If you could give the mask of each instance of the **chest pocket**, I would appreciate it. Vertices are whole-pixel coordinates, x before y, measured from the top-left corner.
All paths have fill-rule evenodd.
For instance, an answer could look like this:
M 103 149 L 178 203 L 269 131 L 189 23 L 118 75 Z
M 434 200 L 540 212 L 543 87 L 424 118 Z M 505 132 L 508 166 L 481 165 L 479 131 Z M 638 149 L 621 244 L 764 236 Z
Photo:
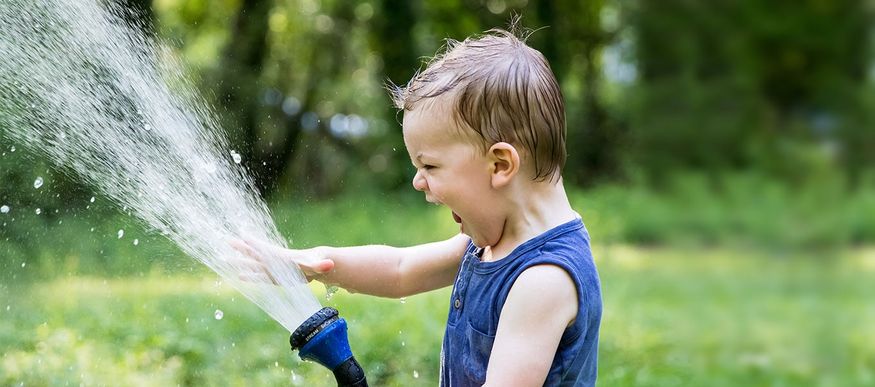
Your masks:
M 495 336 L 483 333 L 476 329 L 468 321 L 465 326 L 466 334 L 466 345 L 463 345 L 462 352 L 462 362 L 467 378 L 472 381 L 476 382 L 478 386 L 484 384 L 489 357 L 495 340 Z

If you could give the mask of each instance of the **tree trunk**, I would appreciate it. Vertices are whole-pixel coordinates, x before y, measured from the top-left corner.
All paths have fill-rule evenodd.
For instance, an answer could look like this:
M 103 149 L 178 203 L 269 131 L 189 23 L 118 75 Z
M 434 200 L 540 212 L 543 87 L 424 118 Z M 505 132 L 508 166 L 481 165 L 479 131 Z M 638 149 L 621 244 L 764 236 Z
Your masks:
M 224 50 L 217 77 L 218 87 L 217 96 L 225 110 L 231 117 L 231 121 L 239 130 L 231 133 L 240 133 L 241 138 L 232 138 L 232 142 L 236 143 L 250 166 L 260 166 L 265 156 L 255 148 L 259 135 L 259 110 L 263 86 L 260 80 L 265 57 L 268 28 L 268 16 L 271 5 L 271 1 L 255 0 L 244 0 L 231 28 L 231 40 Z M 254 173 L 255 184 L 263 195 L 267 193 L 272 182 L 265 179 L 262 173 Z M 250 168 L 252 172 L 260 168 Z
M 125 11 L 121 16 L 123 17 L 128 24 L 134 26 L 143 31 L 148 35 L 154 34 L 155 21 L 154 12 L 152 6 L 152 0 L 124 0 L 119 3 Z

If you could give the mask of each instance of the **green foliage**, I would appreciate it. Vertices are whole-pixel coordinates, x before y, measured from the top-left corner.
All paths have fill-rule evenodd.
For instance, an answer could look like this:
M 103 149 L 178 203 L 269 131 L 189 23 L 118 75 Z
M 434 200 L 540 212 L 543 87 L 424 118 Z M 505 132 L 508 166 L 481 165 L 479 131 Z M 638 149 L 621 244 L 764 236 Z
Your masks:
M 839 176 L 824 174 L 797 188 L 753 174 L 723 180 L 697 174 L 674 178 L 659 190 L 642 186 L 603 186 L 592 190 L 570 190 L 571 201 L 588 225 L 604 288 L 605 310 L 600 353 L 600 381 L 608 385 L 865 384 L 871 382 L 875 355 L 867 344 L 875 338 L 875 315 L 866 307 L 874 268 L 871 250 L 850 251 L 843 245 L 875 239 L 873 189 L 850 189 Z M 0 229 L 3 272 L 0 294 L 0 384 L 58 384 L 72 380 L 89 384 L 184 385 L 239 385 L 262 384 L 332 385 L 332 377 L 318 365 L 300 362 L 287 348 L 288 333 L 236 292 L 216 282 L 217 277 L 107 204 L 103 198 L 67 204 L 68 214 L 22 216 L 32 209 L 15 207 L 16 219 Z M 446 290 L 399 301 L 339 292 L 327 300 L 322 285 L 312 286 L 322 303 L 338 308 L 349 322 L 352 347 L 374 385 L 402 386 L 435 384 L 448 295 Z M 391 194 L 361 189 L 330 201 L 288 196 L 271 207 L 278 225 L 297 247 L 375 243 L 410 245 L 454 234 L 456 226 L 445 208 L 425 204 L 419 193 Z M 11 241 L 23 236 L 31 250 L 21 250 Z M 664 246 L 656 249 L 629 247 L 628 243 Z M 225 314 L 220 321 L 213 317 L 217 308 Z
M 813 168 L 807 179 L 793 185 L 756 173 L 713 176 L 702 174 L 677 174 L 663 181 L 658 189 L 646 184 L 604 185 L 588 190 L 569 189 L 570 198 L 598 243 L 673 246 L 717 246 L 772 251 L 824 250 L 871 244 L 875 239 L 875 197 L 874 180 L 863 177 L 855 186 L 840 175 Z M 4 270 L 0 277 L 9 280 L 49 278 L 67 274 L 113 275 L 140 275 L 152 272 L 205 271 L 195 261 L 177 258 L 181 253 L 171 242 L 144 227 L 125 211 L 120 211 L 99 195 L 95 201 L 50 195 L 49 205 L 43 204 L 44 192 L 36 190 L 32 196 L 21 195 L 19 200 L 1 203 L 11 204 L 11 212 L 0 215 L 0 266 Z M 272 206 L 274 221 L 293 246 L 381 244 L 405 246 L 448 237 L 459 231 L 446 209 L 425 203 L 419 192 L 393 193 L 379 192 L 364 182 L 358 188 L 328 200 L 305 195 L 280 196 Z M 51 191 L 51 181 L 47 180 L 42 189 Z
M 88 277 L 70 277 L 53 281 L 26 283 L 0 288 L 4 300 L 0 320 L 0 384 L 52 385 L 75 380 L 90 384 L 155 385 L 273 385 L 282 384 L 328 386 L 333 379 L 328 371 L 315 364 L 303 362 L 289 350 L 287 333 L 257 308 L 231 289 L 205 276 L 155 275 L 108 280 Z M 437 380 L 436 367 L 445 309 L 439 306 L 449 295 L 439 294 L 414 297 L 404 302 L 368 299 L 339 293 L 325 303 L 341 309 L 350 323 L 350 340 L 359 361 L 367 365 L 371 384 L 402 386 L 417 382 Z M 214 318 L 216 309 L 224 312 L 221 319 Z M 325 294 L 314 286 L 314 293 Z
M 874 165 L 861 153 L 860 142 L 871 145 L 871 100 L 864 96 L 870 94 L 871 82 L 868 67 L 871 62 L 870 28 L 873 13 L 859 0 L 833 1 L 770 2 L 752 1 L 704 3 L 671 1 L 645 1 L 627 9 L 633 31 L 639 79 L 630 90 L 635 106 L 630 116 L 630 151 L 625 155 L 635 169 L 642 169 L 659 180 L 679 169 L 717 170 L 761 169 L 792 180 L 797 173 L 807 173 L 796 165 L 809 157 L 809 152 L 786 153 L 787 149 L 831 148 L 840 171 L 851 172 Z
M 607 186 L 587 191 L 575 191 L 571 198 L 598 240 L 605 242 L 679 246 L 689 245 L 728 246 L 774 250 L 819 250 L 871 243 L 875 235 L 875 221 L 869 216 L 875 209 L 875 191 L 870 184 L 852 188 L 841 175 L 829 174 L 793 186 L 756 173 L 737 174 L 718 177 L 692 173 L 672 176 L 657 189 L 646 186 Z
M 871 279 L 875 272 L 873 251 L 847 251 L 830 257 L 804 255 L 789 260 L 723 249 L 635 249 L 597 244 L 594 249 L 603 285 L 604 309 L 600 343 L 599 382 L 606 385 L 698 385 L 721 386 L 756 385 L 871 385 L 875 354 L 870 344 L 875 338 L 875 311 L 871 307 Z M 101 278 L 80 276 L 0 285 L 0 384 L 55 385 L 71 382 L 100 385 L 282 385 L 333 386 L 333 377 L 319 365 L 301 362 L 288 348 L 288 333 L 247 300 L 206 273 L 196 275 L 155 273 L 141 277 Z M 322 303 L 339 309 L 350 325 L 349 335 L 353 351 L 365 369 L 372 385 L 389 386 L 435 385 L 437 378 L 440 344 L 446 317 L 448 292 L 444 290 L 399 301 L 349 294 L 342 291 L 327 300 L 322 286 L 311 287 Z M 224 312 L 221 320 L 213 317 L 216 310 Z
M 409 165 L 400 134 L 397 112 L 390 106 L 383 84 L 387 79 L 402 84 L 441 47 L 445 38 L 462 39 L 490 28 L 506 26 L 514 13 L 522 16 L 522 26 L 537 29 L 528 42 L 546 55 L 560 82 L 567 104 L 569 157 L 566 178 L 570 183 L 589 186 L 643 175 L 658 182 L 678 170 L 733 171 L 752 168 L 791 181 L 806 170 L 796 165 L 827 147 L 837 170 L 855 179 L 875 165 L 871 150 L 875 145 L 871 65 L 873 12 L 862 0 L 778 2 L 593 1 L 458 0 L 431 2 L 376 0 L 340 1 L 284 0 L 246 1 L 124 0 L 148 19 L 142 22 L 170 47 L 167 54 L 178 58 L 203 95 L 216 108 L 219 120 L 264 193 L 283 195 L 295 190 L 317 195 L 340 195 L 350 180 L 366 178 L 381 189 L 396 189 L 408 183 Z M 15 200 L 7 182 L 45 170 L 43 160 L 19 162 L 0 159 L 0 197 Z M 367 130 L 351 135 L 350 122 Z M 623 79 L 613 76 L 621 66 L 628 72 Z
M 384 194 L 362 191 L 355 193 L 349 192 L 345 196 L 326 201 L 306 201 L 299 198 L 285 198 L 274 206 L 274 218 L 283 234 L 289 236 L 294 246 L 308 247 L 318 245 L 330 245 L 337 246 L 371 244 L 382 244 L 404 246 L 428 242 L 440 238 L 448 238 L 458 232 L 458 226 L 445 208 L 426 203 L 420 193 L 400 194 Z
M 860 349 L 857 339 L 869 343 L 875 333 L 868 322 L 874 315 L 867 305 L 869 296 L 864 284 L 873 276 L 871 251 L 783 260 L 738 251 L 700 249 L 678 250 L 647 249 L 633 250 L 619 247 L 597 250 L 605 303 L 600 344 L 600 383 L 607 385 L 698 385 L 721 386 L 756 385 L 866 385 L 873 382 L 873 351 Z

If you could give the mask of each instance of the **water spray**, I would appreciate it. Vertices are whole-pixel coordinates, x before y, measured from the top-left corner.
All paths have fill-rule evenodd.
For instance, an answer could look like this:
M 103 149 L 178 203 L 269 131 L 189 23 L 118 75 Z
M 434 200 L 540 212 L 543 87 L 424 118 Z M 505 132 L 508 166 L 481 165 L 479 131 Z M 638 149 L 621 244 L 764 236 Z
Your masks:
M 368 387 L 364 372 L 352 353 L 347 338 L 347 325 L 344 319 L 340 318 L 337 310 L 329 307 L 325 307 L 313 315 L 294 331 L 290 337 L 290 343 L 293 350 L 298 350 L 301 359 L 317 362 L 332 371 L 340 387 Z
M 83 0 L 0 0 L 0 136 L 25 145 L 32 151 L 46 157 L 61 170 L 90 184 L 152 229 L 176 243 L 182 251 L 207 266 L 292 333 L 290 342 L 302 358 L 312 360 L 332 370 L 341 386 L 366 386 L 365 375 L 349 349 L 346 323 L 333 308 L 323 308 L 308 287 L 304 274 L 291 262 L 277 259 L 264 264 L 274 283 L 251 283 L 238 277 L 249 268 L 239 262 L 239 254 L 226 242 L 234 236 L 246 235 L 282 246 L 286 246 L 255 186 L 215 119 L 216 114 L 199 98 L 172 52 L 124 21 L 125 10 L 113 1 Z

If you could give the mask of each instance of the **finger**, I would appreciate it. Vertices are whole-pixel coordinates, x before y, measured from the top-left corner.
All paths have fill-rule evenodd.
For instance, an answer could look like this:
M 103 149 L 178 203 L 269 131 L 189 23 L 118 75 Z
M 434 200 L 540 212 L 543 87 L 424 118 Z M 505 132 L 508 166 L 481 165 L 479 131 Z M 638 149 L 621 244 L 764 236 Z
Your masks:
M 260 272 L 265 272 L 269 269 L 260 261 L 244 257 L 236 257 L 231 261 L 234 265 L 247 271 Z
M 283 257 L 283 249 L 271 243 L 249 238 L 243 238 L 244 248 L 251 252 L 249 256 L 257 260 L 262 261 L 268 258 L 277 257 Z
M 333 260 L 328 259 L 324 259 L 317 262 L 310 267 L 314 273 L 318 274 L 322 274 L 330 271 L 334 268 L 335 264 Z
M 266 252 L 264 253 L 270 252 L 275 249 L 274 245 L 257 239 L 249 238 L 243 238 L 243 240 L 247 245 L 256 250 L 262 252 Z
M 270 276 L 263 272 L 243 272 L 238 275 L 239 279 L 245 282 L 257 283 L 274 284 L 278 284 Z
M 234 249 L 243 254 L 251 258 L 258 260 L 260 254 L 253 248 L 251 244 L 243 240 L 238 239 L 234 239 L 229 241 L 229 245 Z
M 255 251 L 260 255 L 260 258 L 271 257 L 279 257 L 285 259 L 294 259 L 294 255 L 292 251 L 275 242 L 267 240 L 261 239 L 244 238 L 243 240 Z
M 311 276 L 325 273 L 333 269 L 335 264 L 332 260 L 327 259 L 323 259 L 318 261 L 312 262 L 302 261 L 304 262 L 297 262 L 297 265 L 301 271 L 305 273 L 306 275 Z

